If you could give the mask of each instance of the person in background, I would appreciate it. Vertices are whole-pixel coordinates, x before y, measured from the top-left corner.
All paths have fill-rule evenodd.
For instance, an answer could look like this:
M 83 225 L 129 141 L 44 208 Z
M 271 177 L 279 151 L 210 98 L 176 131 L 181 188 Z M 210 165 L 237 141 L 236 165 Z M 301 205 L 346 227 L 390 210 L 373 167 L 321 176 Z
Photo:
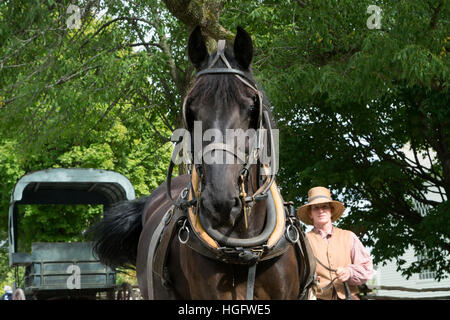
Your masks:
M 2 295 L 1 300 L 12 300 L 12 297 L 13 293 L 11 287 L 7 285 L 5 285 L 4 288 L 5 293 Z
M 317 294 L 317 300 L 336 300 L 348 298 L 357 299 L 358 285 L 362 285 L 374 275 L 372 260 L 367 250 L 353 232 L 335 227 L 332 223 L 338 220 L 344 212 L 344 205 L 338 201 L 332 200 L 330 190 L 324 187 L 314 187 L 309 190 L 308 195 L 308 203 L 300 207 L 297 212 L 300 220 L 306 224 L 314 226 L 312 230 L 306 234 L 308 240 L 311 246 L 316 259 L 316 270 L 322 292 Z M 346 284 L 350 292 L 346 293 Z

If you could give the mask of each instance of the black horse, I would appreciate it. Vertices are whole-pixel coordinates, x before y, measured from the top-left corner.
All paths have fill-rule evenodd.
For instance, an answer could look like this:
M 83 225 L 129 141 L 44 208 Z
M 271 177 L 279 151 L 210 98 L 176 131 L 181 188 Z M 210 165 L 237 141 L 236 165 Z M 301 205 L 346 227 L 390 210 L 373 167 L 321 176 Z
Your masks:
M 266 96 L 259 89 L 251 73 L 253 47 L 251 38 L 245 30 L 238 27 L 233 47 L 229 49 L 223 40 L 218 42 L 218 50 L 209 55 L 201 31 L 197 26 L 189 37 L 188 54 L 197 71 L 195 82 L 186 96 L 182 109 L 185 129 L 193 135 L 196 121 L 202 125 L 200 134 L 204 135 L 209 129 L 214 129 L 224 136 L 232 129 L 241 132 L 253 132 L 240 149 L 228 142 L 201 140 L 201 155 L 196 154 L 193 138 L 191 144 L 194 154 L 188 174 L 171 179 L 172 161 L 169 167 L 168 179 L 149 196 L 132 201 L 122 202 L 106 211 L 103 220 L 93 228 L 96 252 L 104 263 L 114 267 L 135 265 L 139 286 L 144 299 L 304 299 L 314 282 L 315 263 L 296 216 L 283 201 L 274 180 L 273 165 L 261 161 L 261 150 L 268 147 L 271 157 L 275 155 L 273 136 L 274 125 Z M 209 163 L 204 161 L 207 156 L 215 160 Z M 224 161 L 228 157 L 233 162 Z

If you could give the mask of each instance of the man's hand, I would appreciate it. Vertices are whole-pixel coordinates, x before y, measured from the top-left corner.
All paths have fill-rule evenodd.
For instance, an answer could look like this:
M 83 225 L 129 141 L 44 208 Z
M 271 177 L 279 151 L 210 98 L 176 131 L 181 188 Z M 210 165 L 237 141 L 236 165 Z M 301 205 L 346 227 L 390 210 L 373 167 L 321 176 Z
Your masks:
M 350 270 L 348 268 L 344 267 L 338 267 L 336 271 L 336 276 L 337 276 L 339 281 L 342 282 L 343 282 L 347 281 L 350 277 Z

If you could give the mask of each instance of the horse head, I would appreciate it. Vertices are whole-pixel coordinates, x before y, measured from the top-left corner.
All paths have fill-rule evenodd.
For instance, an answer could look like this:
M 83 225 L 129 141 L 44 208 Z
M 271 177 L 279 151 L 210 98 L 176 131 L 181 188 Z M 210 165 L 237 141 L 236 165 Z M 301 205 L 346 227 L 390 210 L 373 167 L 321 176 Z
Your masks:
M 214 229 L 230 234 L 242 220 L 243 203 L 242 198 L 243 174 L 248 174 L 251 144 L 261 121 L 262 107 L 262 96 L 253 79 L 251 71 L 251 63 L 253 56 L 253 47 L 250 35 L 243 29 L 238 27 L 234 43 L 231 49 L 220 41 L 216 52 L 209 55 L 199 26 L 190 35 L 188 45 L 188 54 L 190 59 L 197 71 L 197 78 L 186 98 L 183 109 L 184 122 L 188 131 L 193 133 L 196 125 L 201 127 L 201 135 L 193 136 L 193 140 L 201 143 L 202 154 L 194 159 L 200 175 L 201 186 L 200 209 L 200 219 Z M 197 149 L 193 146 L 194 154 Z

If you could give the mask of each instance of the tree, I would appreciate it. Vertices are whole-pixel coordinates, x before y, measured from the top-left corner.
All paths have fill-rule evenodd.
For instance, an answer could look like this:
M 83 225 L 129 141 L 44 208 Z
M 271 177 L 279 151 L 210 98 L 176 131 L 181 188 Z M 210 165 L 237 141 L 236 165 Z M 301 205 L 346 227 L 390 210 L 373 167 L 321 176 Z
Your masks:
M 142 18 L 118 19 L 110 17 L 125 9 L 122 2 L 110 3 L 108 9 L 112 14 L 102 18 L 99 14 L 102 7 L 95 7 L 97 1 L 86 1 L 80 4 L 80 25 L 72 29 L 68 27 L 70 1 L 31 2 L 27 1 L 7 1 L 0 4 L 0 84 L 0 177 L 1 230 L 7 230 L 7 217 L 10 195 L 15 183 L 25 173 L 52 167 L 91 167 L 118 171 L 130 179 L 138 195 L 148 194 L 164 180 L 167 163 L 171 153 L 172 145 L 168 143 L 175 116 L 169 98 L 176 99 L 169 83 L 166 90 L 149 84 L 148 75 L 153 75 L 152 82 L 170 81 L 165 55 L 159 44 L 152 46 L 151 39 L 138 40 L 141 29 L 131 32 Z M 21 220 L 21 229 L 24 247 L 29 247 L 31 241 L 75 241 L 83 238 L 81 233 L 99 214 L 98 208 L 88 209 L 74 208 L 67 214 L 67 208 L 27 207 Z M 127 21 L 125 27 L 113 28 L 112 24 Z M 150 50 L 133 50 L 138 47 Z
M 169 60 L 174 59 L 172 52 L 164 52 L 163 47 L 170 44 L 168 40 L 156 39 L 166 26 L 146 19 L 146 16 L 134 17 L 131 12 L 139 14 L 143 11 L 150 16 L 156 12 L 148 12 L 143 8 L 129 7 L 118 1 L 110 1 L 106 7 L 94 6 L 99 1 L 86 1 L 76 8 L 84 14 L 79 16 L 80 24 L 73 28 L 68 27 L 71 16 L 67 13 L 71 1 L 30 2 L 26 1 L 7 1 L 2 4 L 1 64 L 2 68 L 1 84 L 1 127 L 3 135 L 21 133 L 23 143 L 32 141 L 32 147 L 37 150 L 44 145 L 58 144 L 58 138 L 62 136 L 72 139 L 72 143 L 81 144 L 85 135 L 78 132 L 88 132 L 107 119 L 110 112 L 132 102 L 135 110 L 147 119 L 151 128 L 157 131 L 153 123 L 155 115 L 171 130 L 172 113 L 164 114 L 176 98 L 172 89 L 172 80 L 168 71 Z M 149 40 L 144 39 L 145 35 L 157 30 Z M 106 17 L 100 16 L 100 10 L 107 10 Z M 92 108 L 93 104 L 106 106 L 106 108 Z M 153 83 L 147 82 L 150 74 Z M 154 91 L 152 85 L 160 88 Z M 152 8 L 152 0 L 147 3 Z M 123 113 L 130 111 L 125 107 Z
M 408 276 L 425 268 L 437 272 L 437 279 L 441 278 L 449 271 L 450 231 L 446 222 L 450 216 L 448 198 L 450 189 L 449 88 L 449 58 L 448 54 L 449 4 L 443 1 L 339 1 L 292 1 L 281 4 L 269 1 L 249 2 L 234 3 L 233 12 L 240 12 L 234 19 L 247 22 L 248 28 L 258 30 L 253 33 L 259 41 L 259 55 L 254 58 L 259 77 L 271 99 L 278 122 L 281 144 L 279 182 L 286 199 L 296 199 L 298 204 L 305 203 L 308 188 L 317 185 L 323 185 L 331 188 L 350 210 L 341 225 L 350 228 L 362 236 L 365 243 L 371 246 L 376 262 L 399 257 L 410 246 L 419 254 L 428 258 L 409 265 L 399 259 L 398 267 Z M 368 29 L 370 16 L 367 12 L 368 5 L 378 5 L 381 10 L 381 29 Z M 421 212 L 417 206 L 427 206 L 428 212 Z M 410 156 L 406 151 L 406 145 L 411 147 Z M 438 195 L 433 200 L 429 194 Z
M 363 237 L 364 242 L 372 247 L 376 262 L 397 258 L 409 247 L 413 247 L 418 256 L 428 257 L 408 265 L 398 258 L 398 267 L 407 276 L 426 268 L 435 271 L 438 280 L 449 272 L 450 231 L 446 222 L 450 216 L 450 208 L 447 200 L 450 193 L 449 78 L 448 33 L 450 5 L 443 0 L 428 1 L 283 1 L 184 1 L 190 8 L 201 7 L 196 16 L 191 10 L 180 11 L 174 8 L 176 1 L 165 1 L 170 11 L 187 25 L 201 24 L 205 34 L 215 39 L 220 36 L 228 39 L 228 34 L 213 31 L 219 29 L 232 30 L 238 23 L 252 33 L 257 47 L 254 63 L 255 74 L 269 94 L 278 123 L 281 141 L 279 183 L 286 199 L 296 199 L 297 204 L 305 203 L 307 190 L 314 185 L 324 185 L 332 188 L 337 196 L 348 205 L 349 215 L 340 223 Z M 223 27 L 209 27 L 218 23 L 219 16 Z M 208 20 L 208 9 L 213 18 Z

